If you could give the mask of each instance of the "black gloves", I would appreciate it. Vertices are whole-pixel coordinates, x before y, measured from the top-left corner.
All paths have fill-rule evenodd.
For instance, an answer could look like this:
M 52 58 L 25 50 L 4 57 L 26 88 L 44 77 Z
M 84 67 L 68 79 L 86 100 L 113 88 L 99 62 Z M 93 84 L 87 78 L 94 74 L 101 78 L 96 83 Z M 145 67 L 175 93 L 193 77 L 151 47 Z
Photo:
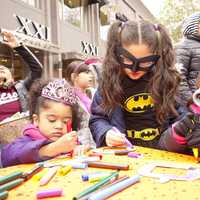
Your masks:
M 197 115 L 189 112 L 180 120 L 178 121 L 174 124 L 174 130 L 176 134 L 186 138 L 187 143 L 188 147 L 200 147 L 200 119 L 199 121 L 200 116 Z
M 192 130 L 196 127 L 196 123 L 194 114 L 190 112 L 189 112 L 178 121 L 174 124 L 174 130 L 176 134 L 182 136 L 182 137 L 186 137 L 187 135 L 192 133 Z

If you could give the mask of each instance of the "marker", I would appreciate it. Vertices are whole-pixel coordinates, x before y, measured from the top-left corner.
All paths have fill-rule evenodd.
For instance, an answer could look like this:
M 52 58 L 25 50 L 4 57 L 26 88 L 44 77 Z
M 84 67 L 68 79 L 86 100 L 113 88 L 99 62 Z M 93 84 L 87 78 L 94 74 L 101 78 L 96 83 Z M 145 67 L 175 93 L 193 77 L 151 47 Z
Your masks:
M 48 169 L 46 168 L 44 169 L 38 173 L 34 175 L 32 179 L 36 181 L 39 181 L 48 171 Z
M 0 180 L 0 184 L 4 184 L 5 183 L 16 179 L 21 177 L 23 173 L 24 172 L 14 172 L 6 176 L 1 177 Z
M 92 186 L 88 188 L 84 191 L 79 194 L 75 197 L 73 197 L 73 200 L 75 200 L 79 199 L 84 196 L 98 189 L 107 183 L 114 178 L 116 178 L 118 176 L 119 172 L 113 172 L 112 175 L 109 176 L 103 179 L 97 183 Z
M 109 187 L 117 183 L 129 178 L 130 177 L 126 175 L 124 176 L 123 176 L 117 179 L 113 180 L 111 180 L 106 184 L 101 187 L 97 190 L 91 193 L 90 193 L 87 195 L 79 199 L 80 200 L 88 200 L 88 199 L 91 195 L 95 194 L 101 190 Z
M 64 176 L 69 173 L 72 169 L 72 166 L 68 166 L 64 167 L 61 167 L 58 171 L 59 175 Z
M 108 169 L 123 170 L 127 170 L 129 169 L 129 165 L 127 164 L 119 164 L 104 162 L 89 162 L 88 165 L 88 167 L 101 168 Z
M 141 158 L 142 156 L 142 154 L 134 152 L 129 152 L 128 155 L 128 157 L 135 158 Z
M 6 183 L 0 186 L 0 192 L 1 192 L 12 189 L 13 188 L 19 185 L 23 182 L 24 182 L 24 179 L 20 178 L 18 179 L 17 179 L 13 181 Z
M 93 153 L 89 153 L 88 156 L 97 157 L 99 157 L 101 161 L 103 156 L 103 155 L 98 153 L 92 152 Z
M 198 161 L 199 153 L 199 149 L 197 148 L 192 148 L 193 154 L 196 160 Z
M 129 148 L 133 148 L 133 146 L 131 142 L 125 137 L 124 136 L 125 143 Z M 111 128 L 117 133 L 122 135 L 122 133 L 115 127 Z
M 98 192 L 92 195 L 87 199 L 92 200 L 100 200 L 105 199 L 119 192 L 120 192 L 133 184 L 137 183 L 140 179 L 141 178 L 137 175 L 136 175 L 132 177 L 120 182 L 113 185 Z
M 6 199 L 8 196 L 8 192 L 6 191 L 2 191 L 4 192 L 0 192 L 0 200 Z
M 34 167 L 34 168 L 27 172 L 23 173 L 22 177 L 20 177 L 26 180 L 30 179 L 31 177 L 43 169 L 43 164 L 41 164 Z
M 107 172 L 96 172 L 94 173 L 88 174 L 84 174 L 81 176 L 83 181 L 87 181 L 91 179 L 92 178 L 96 178 L 99 177 L 97 178 L 102 177 L 100 178 L 111 175 L 111 173 Z
M 68 120 L 66 124 L 67 133 L 71 132 L 72 130 L 72 121 L 70 120 Z
M 63 190 L 61 189 L 47 189 L 49 190 L 38 191 L 36 195 L 38 199 L 47 198 L 52 197 L 56 197 L 64 195 L 63 194 Z
M 127 154 L 131 152 L 131 150 L 115 150 L 114 153 L 116 155 L 129 155 Z
M 53 167 L 49 169 L 49 170 L 45 176 L 41 178 L 40 182 L 40 186 L 42 186 L 48 184 L 48 183 L 53 177 L 56 173 L 58 169 L 58 167 Z

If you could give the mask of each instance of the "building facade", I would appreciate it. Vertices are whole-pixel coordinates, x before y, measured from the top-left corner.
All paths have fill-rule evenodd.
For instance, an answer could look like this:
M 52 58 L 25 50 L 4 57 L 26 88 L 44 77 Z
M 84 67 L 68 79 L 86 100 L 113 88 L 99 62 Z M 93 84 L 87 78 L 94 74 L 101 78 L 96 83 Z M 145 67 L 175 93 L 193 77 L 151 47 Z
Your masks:
M 111 23 L 115 20 L 116 13 L 120 13 L 124 15 L 129 19 L 142 18 L 152 20 L 154 20 L 154 17 L 142 3 L 140 0 L 5 0 L 1 2 L 0 13 L 1 13 L 0 24 L 0 28 L 3 30 L 8 30 L 13 32 L 19 40 L 28 46 L 35 54 L 44 65 L 44 77 L 62 77 L 62 69 L 67 66 L 68 61 L 78 57 L 84 57 L 82 58 L 97 56 L 101 57 L 105 54 L 106 35 L 106 31 Z M 26 73 L 25 63 L 22 62 L 17 54 L 12 52 L 13 51 L 1 42 L 0 47 L 0 64 L 2 64 L 12 68 L 16 80 L 20 79 L 25 77 Z

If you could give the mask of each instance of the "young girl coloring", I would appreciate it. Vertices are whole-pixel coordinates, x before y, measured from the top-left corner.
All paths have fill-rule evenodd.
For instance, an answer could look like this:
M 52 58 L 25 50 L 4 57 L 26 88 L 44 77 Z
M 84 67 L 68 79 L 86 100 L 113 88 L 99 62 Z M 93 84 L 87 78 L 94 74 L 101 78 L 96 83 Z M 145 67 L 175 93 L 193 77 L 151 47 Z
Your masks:
M 91 108 L 91 116 L 89 125 L 97 146 L 124 146 L 126 137 L 134 144 L 141 146 L 163 149 L 179 152 L 184 152 L 185 146 L 181 144 L 176 140 L 176 136 L 172 135 L 170 123 L 178 116 L 176 109 L 176 95 L 179 78 L 177 73 L 174 69 L 174 54 L 171 41 L 166 31 L 162 25 L 155 25 L 145 21 L 136 22 L 134 21 L 128 21 L 126 22 L 117 22 L 112 25 L 109 31 L 107 45 L 107 50 L 103 66 L 102 79 L 98 91 L 95 95 Z M 188 115 L 183 120 L 189 121 L 188 127 L 192 126 L 192 119 Z M 116 127 L 121 133 L 115 131 Z M 179 122 L 175 124 L 182 126 Z M 185 111 L 182 110 L 183 116 Z
M 74 124 L 73 117 L 73 108 L 77 103 L 75 94 L 73 89 L 64 79 L 58 80 L 60 79 L 49 82 L 38 80 L 33 85 L 30 92 L 30 116 L 32 116 L 32 123 L 25 128 L 23 132 L 23 136 L 18 138 L 13 142 L 3 147 L 1 151 L 1 162 L 3 167 L 24 163 L 38 162 L 52 158 L 60 154 L 70 152 L 75 148 L 77 143 L 77 139 L 76 132 L 73 131 L 68 133 L 67 132 L 66 124 L 71 120 Z

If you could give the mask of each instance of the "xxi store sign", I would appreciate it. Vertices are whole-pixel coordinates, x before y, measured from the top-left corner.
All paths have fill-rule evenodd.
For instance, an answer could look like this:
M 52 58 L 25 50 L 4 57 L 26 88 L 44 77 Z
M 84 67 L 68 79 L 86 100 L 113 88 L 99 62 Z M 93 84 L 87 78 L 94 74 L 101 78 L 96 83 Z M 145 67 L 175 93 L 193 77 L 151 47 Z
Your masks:
M 16 17 L 18 21 L 20 26 L 18 27 L 16 31 L 32 37 L 38 38 L 38 39 L 50 41 L 50 29 L 47 27 L 43 25 L 33 21 L 27 18 L 26 18 L 16 15 Z

